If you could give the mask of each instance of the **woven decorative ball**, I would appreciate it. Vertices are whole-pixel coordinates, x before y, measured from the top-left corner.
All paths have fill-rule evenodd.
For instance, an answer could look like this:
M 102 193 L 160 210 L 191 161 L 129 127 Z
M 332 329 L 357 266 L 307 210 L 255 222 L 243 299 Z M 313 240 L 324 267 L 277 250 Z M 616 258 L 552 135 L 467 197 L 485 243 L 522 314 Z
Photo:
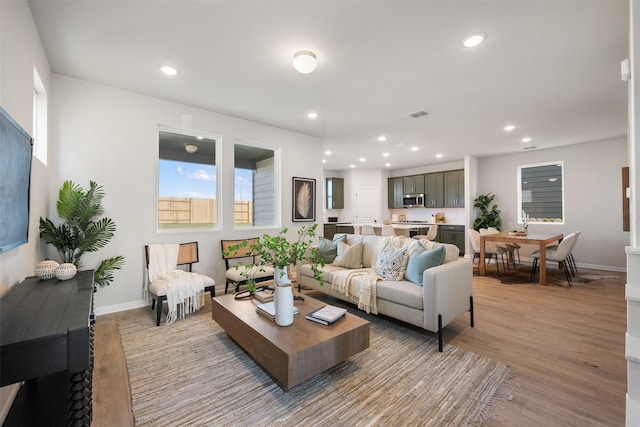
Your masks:
M 72 278 L 77 274 L 77 269 L 75 265 L 71 263 L 64 263 L 59 265 L 55 272 L 56 277 L 60 280 L 67 280 Z
M 55 271 L 59 266 L 58 262 L 51 260 L 45 260 L 36 264 L 34 273 L 38 278 L 46 280 L 50 279 L 55 277 Z

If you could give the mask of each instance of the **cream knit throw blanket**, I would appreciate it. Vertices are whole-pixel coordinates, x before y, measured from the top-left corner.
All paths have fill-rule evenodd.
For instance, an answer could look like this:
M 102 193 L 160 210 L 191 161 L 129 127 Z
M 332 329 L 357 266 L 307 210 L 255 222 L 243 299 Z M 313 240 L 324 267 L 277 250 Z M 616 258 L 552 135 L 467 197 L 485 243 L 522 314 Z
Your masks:
M 377 307 L 376 282 L 381 279 L 374 268 L 364 268 L 353 270 L 341 270 L 330 273 L 331 287 L 353 301 L 358 304 L 358 308 L 369 313 L 378 314 Z
M 188 314 L 193 313 L 204 305 L 204 285 L 203 281 L 197 273 L 193 273 L 180 270 L 175 270 L 159 275 L 159 278 L 168 281 L 167 295 L 168 311 L 166 319 L 166 324 L 170 324 L 174 322 L 179 318 L 183 318 Z

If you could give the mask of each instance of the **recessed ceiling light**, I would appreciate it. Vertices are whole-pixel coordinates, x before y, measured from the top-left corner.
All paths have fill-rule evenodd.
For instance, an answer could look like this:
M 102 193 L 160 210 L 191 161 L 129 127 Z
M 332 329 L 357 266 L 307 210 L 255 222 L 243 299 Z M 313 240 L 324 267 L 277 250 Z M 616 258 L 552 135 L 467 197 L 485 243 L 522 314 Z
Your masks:
M 443 154 L 439 153 L 437 154 L 436 155 L 437 158 L 442 158 L 443 156 Z
M 360 162 L 364 162 L 367 160 L 364 158 L 360 158 L 359 160 Z
M 381 155 L 384 157 L 388 157 L 390 154 L 387 152 L 385 152 Z
M 187 144 L 185 147 L 185 151 L 190 154 L 191 154 L 195 153 L 198 149 L 198 146 L 193 144 Z
M 382 135 L 380 137 L 379 135 L 377 139 L 379 142 L 383 142 L 386 141 L 387 137 L 386 139 L 386 136 Z
M 392 165 L 389 163 L 385 163 L 386 168 L 387 167 L 390 167 Z
M 411 149 L 411 151 L 418 151 L 419 148 L 416 146 L 412 146 Z
M 522 143 L 527 143 L 531 141 L 533 139 L 530 137 L 523 137 L 521 140 Z
M 354 168 L 357 166 L 355 164 L 351 164 L 350 167 L 350 168 Z
M 325 158 L 324 160 L 323 158 L 322 163 L 326 163 L 327 162 Z
M 178 74 L 178 70 L 174 67 L 166 65 L 162 65 L 164 66 L 160 66 L 160 70 L 166 75 L 170 76 L 174 76 Z
M 323 153 L 326 155 L 330 155 L 333 153 L 329 150 L 328 150 Z
M 475 33 L 467 36 L 463 38 L 461 42 L 462 46 L 469 48 L 469 47 L 473 47 L 477 46 L 486 40 L 487 36 L 486 33 Z
M 292 64 L 295 70 L 303 74 L 307 74 L 313 72 L 317 66 L 317 61 L 316 57 L 314 53 L 310 51 L 297 51 L 294 55 Z
M 515 129 L 515 125 L 506 125 L 503 129 L 508 132 L 513 131 Z
M 308 118 L 314 120 L 318 118 L 319 116 L 320 115 L 316 112 L 309 112 L 307 115 Z

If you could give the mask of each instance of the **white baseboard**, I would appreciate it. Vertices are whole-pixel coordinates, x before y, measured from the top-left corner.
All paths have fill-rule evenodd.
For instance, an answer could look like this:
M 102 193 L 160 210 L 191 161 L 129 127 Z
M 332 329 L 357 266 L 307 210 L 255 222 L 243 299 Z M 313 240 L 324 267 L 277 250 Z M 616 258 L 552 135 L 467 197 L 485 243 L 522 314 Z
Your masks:
M 138 308 L 147 307 L 149 303 L 141 299 L 141 300 L 108 306 L 97 308 L 94 311 L 96 316 L 99 316 L 112 313 L 134 309 Z
M 626 267 L 603 265 L 598 264 L 582 263 L 576 263 L 577 267 L 580 268 L 590 269 L 597 270 L 619 272 L 626 273 L 627 269 Z M 526 257 L 521 257 L 521 262 L 523 263 L 532 264 L 532 258 Z M 465 254 L 464 258 L 472 259 L 473 255 L 471 254 Z

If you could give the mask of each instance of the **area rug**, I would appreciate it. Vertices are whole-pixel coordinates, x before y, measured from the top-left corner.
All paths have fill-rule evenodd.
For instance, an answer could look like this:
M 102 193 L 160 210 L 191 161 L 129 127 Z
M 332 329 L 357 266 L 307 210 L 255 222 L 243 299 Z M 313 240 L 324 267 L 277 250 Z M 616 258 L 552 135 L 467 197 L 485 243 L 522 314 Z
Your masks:
M 376 425 L 449 426 L 481 425 L 491 417 L 491 407 L 500 399 L 511 399 L 507 383 L 515 374 L 508 366 L 446 343 L 443 354 L 437 351 L 437 340 L 432 336 L 375 316 L 357 313 L 371 322 L 370 347 L 335 367 L 310 379 L 286 392 L 279 388 L 227 335 L 211 318 L 210 301 L 197 313 L 167 326 L 156 327 L 150 314 L 143 313 L 136 317 L 119 321 L 119 329 L 129 375 L 135 424 L 141 426 L 323 426 L 331 425 L 368 426 Z
M 501 273 L 500 280 L 502 284 L 527 284 L 536 285 L 540 282 L 538 272 L 532 281 L 530 278 L 531 266 L 518 266 L 516 270 L 512 270 L 505 273 Z M 600 279 L 617 279 L 618 277 L 614 275 L 604 274 L 596 274 L 588 272 L 581 272 L 579 268 L 577 275 L 571 277 L 571 286 L 583 286 Z M 563 271 L 556 268 L 547 268 L 546 275 L 546 283 L 550 285 L 563 286 L 569 287 Z

